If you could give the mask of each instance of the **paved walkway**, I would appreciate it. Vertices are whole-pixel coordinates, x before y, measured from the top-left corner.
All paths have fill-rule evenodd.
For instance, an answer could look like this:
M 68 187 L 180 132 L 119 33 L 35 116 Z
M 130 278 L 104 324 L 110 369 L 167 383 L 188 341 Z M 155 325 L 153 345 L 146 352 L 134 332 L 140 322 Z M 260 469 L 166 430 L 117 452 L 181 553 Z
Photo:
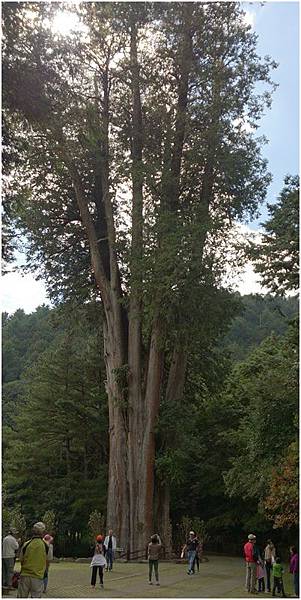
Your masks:
M 159 566 L 160 586 L 148 585 L 148 565 L 137 563 L 114 563 L 114 568 L 112 572 L 104 572 L 104 590 L 100 589 L 98 582 L 95 589 L 90 588 L 90 578 L 91 572 L 89 564 L 61 562 L 51 565 L 49 576 L 49 587 L 43 598 L 178 598 L 254 598 L 254 596 L 244 591 L 244 579 L 245 571 L 243 561 L 238 558 L 214 556 L 210 556 L 209 562 L 200 564 L 200 572 L 188 577 L 185 565 L 161 562 Z M 292 594 L 291 576 L 286 575 L 285 580 L 287 597 Z M 257 594 L 257 597 L 269 598 L 272 594 Z M 10 592 L 10 597 L 16 597 L 16 592 Z

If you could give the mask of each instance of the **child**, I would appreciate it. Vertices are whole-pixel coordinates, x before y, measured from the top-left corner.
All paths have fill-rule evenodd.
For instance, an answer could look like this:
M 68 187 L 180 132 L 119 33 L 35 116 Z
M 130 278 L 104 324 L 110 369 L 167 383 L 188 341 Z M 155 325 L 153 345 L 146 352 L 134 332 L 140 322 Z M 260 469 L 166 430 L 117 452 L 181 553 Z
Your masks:
M 148 583 L 152 586 L 152 574 L 153 568 L 155 573 L 156 585 L 158 586 L 160 585 L 159 581 L 158 564 L 160 553 L 161 547 L 161 541 L 158 535 L 154 534 L 151 538 L 151 542 L 148 545 L 149 572 L 149 579 Z
M 106 560 L 103 553 L 103 546 L 101 543 L 97 543 L 95 547 L 95 552 L 90 565 L 92 568 L 91 583 L 91 588 L 95 588 L 97 574 L 97 570 L 99 570 L 100 586 L 102 588 L 104 587 L 103 582 L 103 570 L 106 565 Z
M 265 592 L 265 583 L 264 579 L 265 575 L 265 570 L 263 564 L 263 563 L 260 559 L 257 564 L 256 571 L 256 575 L 258 582 L 258 592 Z
M 47 588 L 48 584 L 48 575 L 50 563 L 53 559 L 53 538 L 50 534 L 46 534 L 43 539 L 48 545 L 49 549 L 47 557 L 48 565 L 46 568 L 44 575 L 43 582 L 43 593 L 46 593 Z
M 282 592 L 282 596 L 285 597 L 285 595 L 283 583 L 283 572 L 284 570 L 279 557 L 277 557 L 274 564 L 273 565 L 272 569 L 273 575 L 273 589 L 272 596 L 276 596 L 275 595 L 276 588 L 279 593 Z

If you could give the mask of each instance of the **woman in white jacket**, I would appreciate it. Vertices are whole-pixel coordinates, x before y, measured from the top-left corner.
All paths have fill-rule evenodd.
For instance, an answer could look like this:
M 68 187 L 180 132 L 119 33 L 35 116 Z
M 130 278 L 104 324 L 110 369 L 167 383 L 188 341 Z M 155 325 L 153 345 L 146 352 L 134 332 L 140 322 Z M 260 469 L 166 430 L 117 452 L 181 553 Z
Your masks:
M 115 555 L 116 545 L 116 538 L 113 534 L 113 530 L 110 529 L 108 534 L 105 538 L 104 543 L 106 550 L 107 570 L 111 571 L 113 567 L 113 563 Z

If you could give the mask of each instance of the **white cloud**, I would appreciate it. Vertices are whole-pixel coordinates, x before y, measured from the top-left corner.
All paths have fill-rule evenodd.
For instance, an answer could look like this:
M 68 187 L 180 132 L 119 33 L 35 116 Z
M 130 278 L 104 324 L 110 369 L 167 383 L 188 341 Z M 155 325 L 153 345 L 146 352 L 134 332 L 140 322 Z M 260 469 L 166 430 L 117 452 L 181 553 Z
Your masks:
M 243 15 L 243 20 L 246 25 L 250 25 L 253 30 L 255 26 L 255 13 L 246 10 L 244 16 Z
M 27 313 L 33 312 L 36 308 L 42 304 L 49 304 L 49 300 L 47 299 L 45 286 L 42 280 L 36 281 L 33 276 L 29 274 L 23 276 L 19 273 L 14 272 L 6 274 L 2 277 L 1 294 L 1 301 L 2 311 L 8 312 L 10 314 L 21 308 Z
M 240 273 L 236 275 L 233 281 L 233 286 L 241 295 L 254 294 L 266 294 L 270 291 L 262 285 L 260 275 L 255 272 L 254 267 L 251 261 L 248 261 Z M 254 230 L 248 225 L 238 223 L 235 226 L 240 236 L 251 239 L 259 244 L 261 241 L 262 230 L 258 229 Z
M 268 290 L 261 285 L 259 274 L 255 273 L 254 268 L 251 262 L 248 262 L 239 277 L 237 278 L 235 288 L 239 291 L 241 295 L 254 294 L 267 294 Z

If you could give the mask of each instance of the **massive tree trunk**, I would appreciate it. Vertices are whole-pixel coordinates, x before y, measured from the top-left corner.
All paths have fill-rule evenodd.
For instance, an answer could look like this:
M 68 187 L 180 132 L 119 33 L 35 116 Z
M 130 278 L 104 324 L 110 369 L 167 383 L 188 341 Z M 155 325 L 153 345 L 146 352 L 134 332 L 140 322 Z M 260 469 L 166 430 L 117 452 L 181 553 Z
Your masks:
M 122 311 L 122 294 L 116 252 L 115 229 L 111 202 L 109 194 L 109 95 L 108 74 L 109 56 L 102 78 L 102 109 L 99 115 L 102 125 L 99 148 L 95 163 L 101 170 L 96 175 L 99 188 L 99 198 L 95 200 L 100 214 L 105 216 L 105 231 L 107 235 L 109 265 L 105 265 L 80 178 L 75 165 L 65 149 L 64 157 L 72 178 L 82 219 L 90 245 L 91 263 L 104 305 L 104 354 L 106 366 L 109 410 L 109 433 L 110 447 L 107 516 L 107 526 L 115 530 L 120 545 L 131 551 L 142 550 L 153 531 L 154 523 L 154 501 L 155 427 L 159 412 L 164 356 L 165 324 L 160 316 L 159 304 L 154 316 L 146 365 L 142 365 L 142 268 L 143 246 L 143 139 L 139 71 L 137 52 L 137 26 L 133 10 L 130 20 L 131 41 L 130 54 L 132 105 L 132 232 L 131 272 L 128 317 L 128 332 L 124 326 Z M 189 75 L 192 63 L 192 47 L 191 30 L 193 6 L 183 7 L 183 33 L 180 45 L 182 53 L 178 92 L 178 99 L 175 132 L 173 142 L 170 148 L 169 175 L 164 191 L 162 210 L 177 211 L 180 191 L 180 177 L 186 121 Z M 187 361 L 182 348 L 177 347 L 172 360 L 166 393 L 169 402 L 182 395 Z M 158 481 L 160 517 L 157 521 L 168 550 L 170 542 L 169 503 L 169 486 Z M 143 368 L 146 384 L 142 386 Z

